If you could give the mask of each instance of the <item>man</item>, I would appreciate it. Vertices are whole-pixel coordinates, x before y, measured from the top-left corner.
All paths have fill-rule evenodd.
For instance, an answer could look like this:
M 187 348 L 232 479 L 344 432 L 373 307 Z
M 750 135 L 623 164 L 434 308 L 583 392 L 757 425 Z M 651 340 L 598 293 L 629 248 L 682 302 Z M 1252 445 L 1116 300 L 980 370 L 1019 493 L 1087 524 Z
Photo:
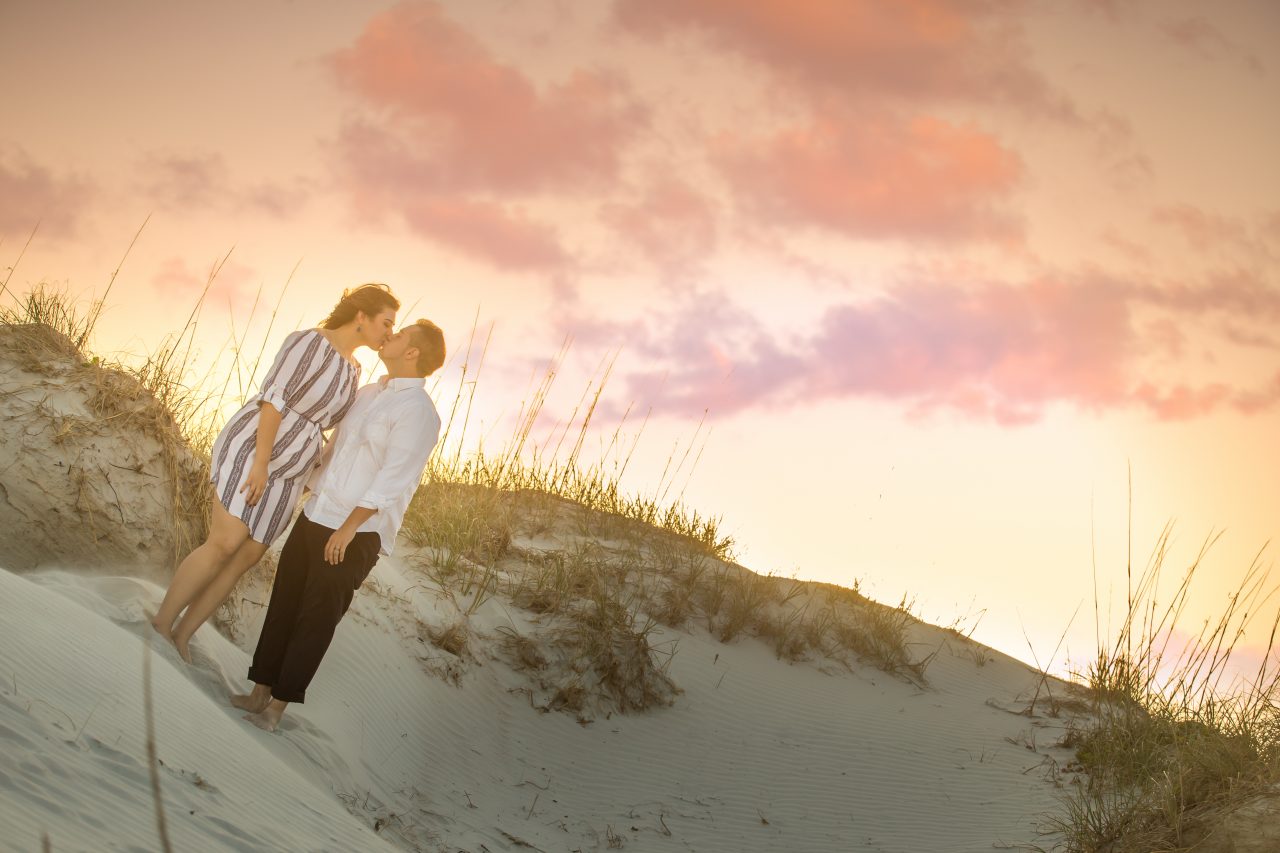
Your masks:
M 268 609 L 248 677 L 256 684 L 251 693 L 231 696 L 232 704 L 249 712 L 244 718 L 266 731 L 275 731 L 289 702 L 304 702 L 305 693 L 332 639 L 336 626 L 380 555 L 390 555 L 401 522 L 439 436 L 441 420 L 425 387 L 425 378 L 441 366 L 446 355 L 442 331 L 429 321 L 419 320 L 394 334 L 378 351 L 389 375 L 360 389 L 352 408 L 335 430 L 308 485 L 311 493 L 282 550 Z

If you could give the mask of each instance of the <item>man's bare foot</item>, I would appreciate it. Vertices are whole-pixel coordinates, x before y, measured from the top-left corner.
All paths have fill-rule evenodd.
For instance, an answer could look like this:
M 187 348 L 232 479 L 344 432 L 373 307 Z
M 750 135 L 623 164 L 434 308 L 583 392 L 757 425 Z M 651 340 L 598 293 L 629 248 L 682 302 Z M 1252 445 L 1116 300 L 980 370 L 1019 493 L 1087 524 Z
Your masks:
M 287 704 L 279 700 L 272 699 L 263 711 L 247 714 L 243 718 L 258 727 L 269 732 L 274 732 L 278 726 Z
M 234 694 L 230 696 L 230 701 L 233 706 L 253 713 L 261 713 L 271 701 L 270 688 L 265 685 L 255 685 L 254 689 L 248 694 Z

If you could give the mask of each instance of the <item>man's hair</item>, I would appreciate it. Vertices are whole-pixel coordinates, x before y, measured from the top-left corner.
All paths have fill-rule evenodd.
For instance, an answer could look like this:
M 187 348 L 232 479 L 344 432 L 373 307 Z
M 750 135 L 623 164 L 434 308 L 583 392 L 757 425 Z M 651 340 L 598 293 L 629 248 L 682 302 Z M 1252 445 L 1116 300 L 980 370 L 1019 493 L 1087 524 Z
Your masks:
M 424 377 L 429 376 L 443 365 L 446 355 L 445 341 L 442 330 L 429 320 L 419 319 L 406 328 L 411 337 L 412 345 L 419 349 L 419 355 L 416 364 L 417 373 Z

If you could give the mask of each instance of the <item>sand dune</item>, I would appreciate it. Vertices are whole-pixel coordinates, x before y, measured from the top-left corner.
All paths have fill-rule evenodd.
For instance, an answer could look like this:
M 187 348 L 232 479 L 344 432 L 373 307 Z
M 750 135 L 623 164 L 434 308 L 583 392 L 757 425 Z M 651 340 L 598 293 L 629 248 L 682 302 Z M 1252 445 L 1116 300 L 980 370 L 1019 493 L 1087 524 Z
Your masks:
M 304 705 L 293 707 L 275 736 L 252 728 L 226 701 L 228 690 L 244 688 L 249 654 L 206 625 L 195 638 L 195 665 L 185 667 L 168 647 L 154 650 L 153 676 L 162 790 L 174 849 L 296 849 L 549 850 L 970 851 L 1037 840 L 1037 816 L 1050 809 L 1071 753 L 1056 746 L 1066 720 L 1023 713 L 1040 677 L 1026 666 L 992 651 L 982 667 L 963 649 L 970 644 L 938 629 L 919 625 L 916 642 L 943 646 L 928 670 L 927 688 L 867 667 L 846 673 L 814 663 L 783 663 L 758 639 L 723 644 L 699 629 L 665 631 L 679 645 L 668 673 L 684 691 L 672 707 L 579 723 L 571 714 L 539 712 L 529 701 L 526 676 L 503 662 L 495 634 L 476 628 L 472 662 L 453 684 L 430 659 L 443 653 L 422 642 L 395 611 L 430 620 L 443 610 L 433 591 L 419 588 L 405 557 L 381 562 L 344 623 Z M 156 848 L 156 832 L 147 773 L 141 675 L 147 632 L 142 610 L 157 604 L 163 589 L 143 580 L 46 571 L 22 576 L 0 571 L 0 687 L 4 748 L 0 762 L 5 849 L 32 850 L 46 831 L 56 849 Z M 524 617 L 496 597 L 475 613 L 475 625 L 518 624 Z M 262 611 L 256 617 L 240 627 L 250 652 Z M 389 594 L 406 591 L 392 608 Z

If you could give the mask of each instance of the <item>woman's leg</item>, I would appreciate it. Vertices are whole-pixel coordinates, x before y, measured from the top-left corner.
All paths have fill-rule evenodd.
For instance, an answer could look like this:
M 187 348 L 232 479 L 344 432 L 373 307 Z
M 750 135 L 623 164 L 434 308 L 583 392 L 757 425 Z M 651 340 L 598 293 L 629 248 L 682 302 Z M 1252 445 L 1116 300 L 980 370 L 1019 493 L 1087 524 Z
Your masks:
M 189 605 L 185 613 L 172 632 L 172 641 L 185 661 L 190 662 L 188 643 L 198 628 L 211 617 L 231 593 L 237 581 L 251 568 L 258 563 L 267 549 L 266 545 L 251 538 L 246 538 L 231 557 Z
M 195 599 L 249 536 L 248 527 L 241 521 L 231 516 L 221 504 L 215 500 L 212 506 L 210 530 L 205 542 L 189 553 L 176 570 L 159 609 L 151 619 L 152 626 L 161 636 L 171 641 L 174 623 L 182 609 Z

